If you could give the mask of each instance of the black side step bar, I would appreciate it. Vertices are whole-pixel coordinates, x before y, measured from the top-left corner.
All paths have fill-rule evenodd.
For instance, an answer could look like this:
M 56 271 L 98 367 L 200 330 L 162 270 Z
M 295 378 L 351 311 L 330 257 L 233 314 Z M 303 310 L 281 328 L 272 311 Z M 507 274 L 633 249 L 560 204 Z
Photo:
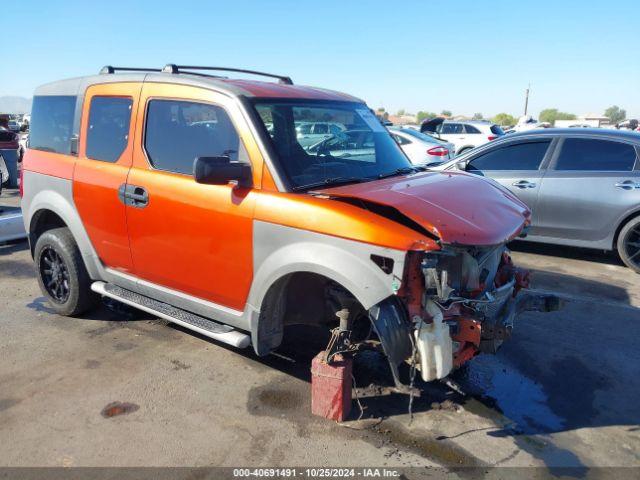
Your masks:
M 220 341 L 238 348 L 246 348 L 250 343 L 250 337 L 238 331 L 227 325 L 221 324 L 170 305 L 105 282 L 97 281 L 91 285 L 91 289 L 98 294 L 108 297 L 152 314 L 218 341 Z

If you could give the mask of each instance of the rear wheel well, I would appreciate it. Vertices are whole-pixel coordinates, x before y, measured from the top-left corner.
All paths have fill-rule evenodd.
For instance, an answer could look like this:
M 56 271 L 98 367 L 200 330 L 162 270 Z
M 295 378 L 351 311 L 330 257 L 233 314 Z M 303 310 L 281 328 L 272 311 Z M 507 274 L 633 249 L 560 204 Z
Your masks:
M 32 255 L 33 257 L 36 242 L 41 235 L 47 231 L 57 228 L 68 227 L 61 217 L 52 211 L 47 209 L 43 209 L 36 212 L 32 218 L 30 223 L 29 234 L 30 246 Z
M 613 239 L 612 250 L 617 250 L 617 246 L 619 235 L 621 231 L 628 222 L 637 217 L 640 216 L 640 211 L 635 211 L 623 219 L 617 227 L 615 234 Z

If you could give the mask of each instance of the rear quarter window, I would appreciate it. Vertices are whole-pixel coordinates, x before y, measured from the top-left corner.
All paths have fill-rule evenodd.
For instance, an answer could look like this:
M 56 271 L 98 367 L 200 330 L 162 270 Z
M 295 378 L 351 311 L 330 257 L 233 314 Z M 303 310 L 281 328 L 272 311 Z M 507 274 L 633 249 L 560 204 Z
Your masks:
M 37 150 L 65 154 L 71 154 L 71 140 L 73 133 L 74 118 L 77 96 L 35 96 L 33 100 L 29 137 L 29 148 Z
M 555 170 L 562 171 L 613 171 L 618 172 L 633 171 L 636 161 L 636 150 L 632 145 L 612 140 L 577 138 L 564 138 L 560 154 L 556 163 Z

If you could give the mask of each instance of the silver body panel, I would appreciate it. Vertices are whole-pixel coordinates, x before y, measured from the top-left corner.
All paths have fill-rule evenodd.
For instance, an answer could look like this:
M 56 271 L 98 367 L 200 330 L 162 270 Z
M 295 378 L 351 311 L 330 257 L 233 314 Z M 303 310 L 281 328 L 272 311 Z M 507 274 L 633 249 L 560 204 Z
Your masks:
M 24 226 L 22 213 L 18 208 L 5 209 L 3 210 L 0 206 L 0 243 L 10 241 L 26 238 L 27 235 Z

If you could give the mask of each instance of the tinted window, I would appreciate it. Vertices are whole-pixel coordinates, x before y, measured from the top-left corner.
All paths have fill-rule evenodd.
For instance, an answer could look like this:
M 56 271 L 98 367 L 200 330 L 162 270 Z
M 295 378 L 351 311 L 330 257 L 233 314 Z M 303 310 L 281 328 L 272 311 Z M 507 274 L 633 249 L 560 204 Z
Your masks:
M 327 124 L 315 124 L 314 129 L 314 133 L 317 134 L 327 134 L 328 132 L 328 128 Z
M 404 145 L 412 143 L 411 141 L 402 137 L 398 135 L 392 134 L 393 137 L 399 145 Z
M 497 125 L 492 125 L 490 128 L 491 132 L 496 135 L 500 135 L 499 136 L 506 134 L 505 133 L 501 127 Z
M 555 168 L 557 170 L 574 171 L 578 170 L 587 171 L 630 171 L 634 168 L 636 157 L 636 153 L 634 147 L 630 145 L 613 141 L 590 139 L 566 138 L 563 143 L 561 152 Z
M 443 123 L 441 133 L 444 134 L 462 134 L 463 132 L 463 127 L 461 124 L 451 123 Z
M 148 106 L 145 136 L 145 147 L 152 165 L 157 169 L 192 175 L 194 160 L 200 156 L 227 156 L 233 161 L 240 159 L 245 161 L 246 157 L 238 135 L 230 119 L 223 108 L 212 105 L 181 101 L 151 100 Z
M 471 125 L 466 125 L 464 126 L 466 133 L 471 134 L 477 134 L 482 133 L 477 128 Z
M 86 154 L 88 158 L 110 162 L 116 162 L 120 157 L 128 144 L 128 140 L 132 103 L 132 99 L 128 98 L 108 97 L 94 97 L 91 102 L 87 135 Z
M 466 171 L 512 170 L 537 170 L 543 159 L 551 140 L 547 141 L 531 142 L 518 144 L 507 146 L 493 150 L 470 161 Z
M 67 154 L 71 154 L 71 138 L 73 134 L 74 115 L 76 103 L 76 96 L 36 96 L 33 100 L 29 138 L 30 148 L 45 151 Z

